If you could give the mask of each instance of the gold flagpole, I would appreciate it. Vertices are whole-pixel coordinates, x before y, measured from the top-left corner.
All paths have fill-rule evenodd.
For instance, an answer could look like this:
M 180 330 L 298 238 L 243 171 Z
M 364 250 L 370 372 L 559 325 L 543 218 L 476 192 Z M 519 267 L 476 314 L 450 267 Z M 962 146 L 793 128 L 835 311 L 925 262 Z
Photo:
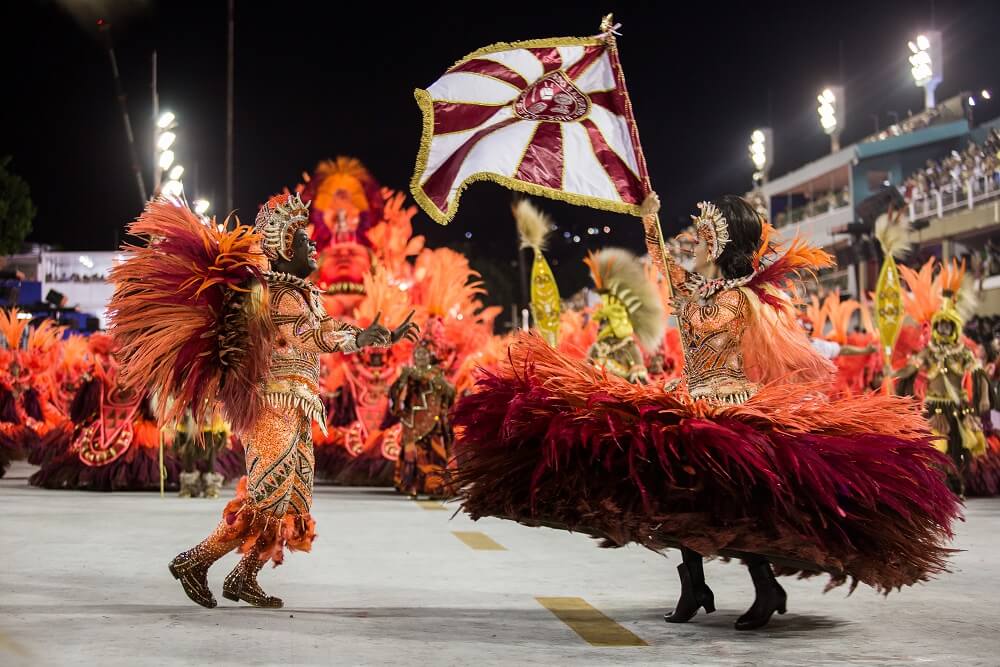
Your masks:
M 639 139 L 633 111 L 618 53 L 615 35 L 615 30 L 618 26 L 614 23 L 613 14 L 608 14 L 602 20 L 600 26 L 601 33 L 608 42 L 619 87 L 623 93 L 630 130 L 632 142 L 637 154 L 646 195 L 653 192 L 644 156 Z M 660 270 L 666 280 L 668 288 L 668 295 L 672 298 L 673 290 L 669 269 L 667 265 L 667 251 L 658 213 L 654 215 L 654 232 L 656 236 L 656 243 L 659 250 L 659 257 L 654 256 L 654 260 L 658 260 Z M 648 237 L 649 231 L 645 231 Z

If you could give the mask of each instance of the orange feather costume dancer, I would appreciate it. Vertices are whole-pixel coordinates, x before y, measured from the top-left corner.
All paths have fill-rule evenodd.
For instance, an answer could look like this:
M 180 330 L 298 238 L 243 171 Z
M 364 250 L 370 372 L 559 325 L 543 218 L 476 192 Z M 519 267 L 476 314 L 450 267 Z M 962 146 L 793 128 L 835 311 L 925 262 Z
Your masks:
M 909 312 L 916 318 L 928 315 L 929 310 L 917 305 L 938 306 L 929 319 L 930 339 L 924 348 L 915 352 L 896 375 L 901 380 L 896 390 L 902 394 L 922 397 L 926 415 L 938 439 L 935 444 L 951 457 L 955 465 L 955 473 L 950 479 L 953 489 L 960 494 L 990 496 L 1000 494 L 1000 456 L 988 446 L 982 425 L 991 408 L 989 382 L 984 370 L 970 347 L 973 343 L 962 338 L 964 319 L 956 303 L 959 299 L 965 272 L 964 262 L 960 267 L 953 259 L 951 264 L 943 265 L 940 274 L 933 282 L 928 283 L 929 269 L 924 276 L 905 267 L 900 267 L 911 291 L 906 300 L 914 305 Z
M 224 596 L 258 606 L 279 607 L 282 600 L 265 594 L 255 579 L 264 562 L 282 562 L 284 548 L 309 551 L 316 531 L 310 512 L 313 480 L 312 421 L 325 425 L 324 407 L 318 396 L 319 353 L 341 351 L 350 352 L 369 344 L 388 346 L 391 334 L 377 323 L 364 331 L 331 319 L 323 308 L 319 291 L 302 277 L 315 270 L 315 249 L 305 230 L 309 211 L 298 196 L 278 195 L 263 205 L 253 228 L 238 225 L 233 232 L 218 231 L 214 222 L 204 223 L 188 209 L 163 201 L 153 202 L 129 230 L 131 234 L 149 239 L 146 247 L 126 247 L 127 260 L 114 268 L 111 277 L 117 288 L 109 308 L 122 363 L 121 382 L 126 386 L 148 386 L 165 399 L 158 403 L 160 423 L 175 423 L 188 411 L 196 423 L 208 423 L 218 408 L 245 445 L 247 472 L 216 530 L 203 542 L 173 559 L 169 568 L 192 600 L 209 608 L 217 604 L 207 585 L 207 568 L 237 547 L 245 555 L 224 582 Z
M 39 455 L 40 449 L 53 431 L 58 430 L 65 417 L 57 405 L 58 397 L 53 371 L 57 364 L 64 329 L 50 320 L 45 320 L 35 327 L 30 327 L 30 319 L 22 319 L 18 310 L 0 310 L 0 478 L 4 474 L 11 461 Z
M 830 256 L 796 241 L 781 255 L 762 238 L 762 223 L 745 200 L 727 196 L 718 207 L 704 204 L 698 227 L 706 251 L 725 277 L 711 282 L 660 255 L 659 226 L 651 214 L 645 220 L 651 254 L 671 275 L 685 358 L 684 383 L 676 387 L 634 384 L 559 354 L 537 337 L 524 335 L 511 346 L 510 362 L 481 382 L 479 391 L 463 398 L 452 412 L 457 431 L 457 481 L 464 508 L 475 519 L 492 516 L 590 534 L 612 548 L 634 542 L 656 551 L 682 547 L 682 595 L 668 622 L 686 622 L 701 608 L 714 611 L 714 600 L 701 568 L 701 555 L 744 558 L 754 582 L 757 599 L 735 628 L 754 630 L 785 609 L 786 594 L 775 581 L 769 560 L 781 575 L 829 573 L 832 585 L 863 582 L 883 592 L 925 580 L 945 569 L 952 523 L 960 508 L 941 471 L 950 464 L 931 444 L 928 426 L 914 401 L 893 396 L 829 397 L 833 367 L 812 349 L 783 290 L 789 275 L 830 264 Z

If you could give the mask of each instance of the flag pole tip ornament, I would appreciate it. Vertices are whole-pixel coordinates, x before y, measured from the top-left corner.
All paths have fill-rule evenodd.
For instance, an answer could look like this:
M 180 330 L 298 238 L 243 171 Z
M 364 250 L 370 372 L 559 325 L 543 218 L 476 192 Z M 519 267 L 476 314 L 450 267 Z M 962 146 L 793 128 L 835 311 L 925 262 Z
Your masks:
M 601 24 L 601 34 L 589 37 L 565 37 L 495 44 L 468 54 L 426 89 L 417 89 L 414 96 L 423 115 L 423 128 L 411 190 L 416 201 L 437 223 L 446 224 L 456 215 L 462 193 L 472 182 L 489 181 L 515 191 L 609 211 L 640 216 L 640 204 L 649 190 L 648 175 L 616 47 L 616 26 L 609 15 Z

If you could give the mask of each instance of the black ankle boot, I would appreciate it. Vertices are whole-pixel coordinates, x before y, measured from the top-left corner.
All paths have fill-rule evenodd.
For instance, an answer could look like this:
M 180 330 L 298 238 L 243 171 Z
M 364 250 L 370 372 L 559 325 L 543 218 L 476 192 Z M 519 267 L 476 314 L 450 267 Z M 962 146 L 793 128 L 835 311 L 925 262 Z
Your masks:
M 702 555 L 685 548 L 681 550 L 684 562 L 677 567 L 682 588 L 680 597 L 673 611 L 663 617 L 665 621 L 671 623 L 685 623 L 695 616 L 699 608 L 704 608 L 706 613 L 715 612 L 714 595 L 710 588 L 705 584 L 702 560 Z
M 783 588 L 779 585 L 773 573 L 770 563 L 765 558 L 748 560 L 747 564 L 755 589 L 755 599 L 750 609 L 735 622 L 735 630 L 753 630 L 766 626 L 775 611 L 783 615 L 786 611 L 787 595 Z
M 186 595 L 194 602 L 206 608 L 216 608 L 217 603 L 208 585 L 207 573 L 211 563 L 198 558 L 198 549 L 196 548 L 178 555 L 168 566 L 172 576 L 180 582 Z

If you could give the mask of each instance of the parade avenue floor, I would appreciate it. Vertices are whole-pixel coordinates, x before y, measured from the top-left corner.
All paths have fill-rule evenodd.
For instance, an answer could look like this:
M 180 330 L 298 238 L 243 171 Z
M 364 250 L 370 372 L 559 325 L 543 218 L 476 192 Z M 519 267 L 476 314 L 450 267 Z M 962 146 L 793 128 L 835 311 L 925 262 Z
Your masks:
M 715 593 L 718 612 L 683 625 L 667 625 L 661 618 L 678 596 L 675 552 L 666 559 L 639 547 L 603 551 L 586 537 L 492 520 L 473 522 L 440 503 L 410 501 L 386 489 L 317 487 L 314 511 L 319 536 L 311 554 L 292 553 L 280 568 L 263 570 L 260 581 L 267 592 L 285 598 L 286 609 L 264 611 L 222 599 L 221 581 L 236 560 L 232 554 L 210 571 L 210 582 L 221 605 L 212 611 L 189 603 L 165 565 L 178 552 L 197 543 L 214 525 L 226 500 L 184 499 L 152 493 L 101 494 L 39 490 L 26 484 L 31 467 L 17 463 L 0 483 L 0 554 L 0 664 L 5 665 L 450 665 L 524 664 L 797 665 L 997 665 L 1000 646 L 1000 499 L 970 500 L 966 506 L 966 522 L 959 525 L 952 574 L 884 598 L 865 587 L 846 598 L 847 586 L 823 594 L 824 579 L 781 581 L 789 593 L 788 614 L 775 617 L 764 631 L 738 634 L 731 625 L 752 601 L 752 587 L 745 569 L 734 563 L 706 563 L 706 576 Z

